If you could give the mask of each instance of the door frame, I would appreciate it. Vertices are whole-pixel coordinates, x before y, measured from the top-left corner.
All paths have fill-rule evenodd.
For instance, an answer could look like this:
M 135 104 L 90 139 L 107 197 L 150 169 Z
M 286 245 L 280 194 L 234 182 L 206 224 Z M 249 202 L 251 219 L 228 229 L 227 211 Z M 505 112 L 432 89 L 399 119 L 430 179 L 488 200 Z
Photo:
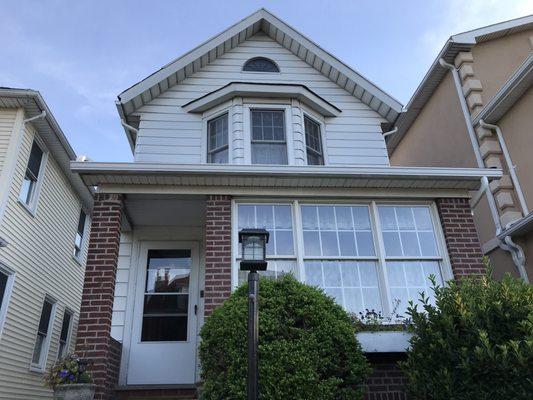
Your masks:
M 194 333 L 188 341 L 195 347 L 195 379 L 197 382 L 199 376 L 198 363 L 198 344 L 199 330 L 203 321 L 203 299 L 200 294 L 204 279 L 203 276 L 204 272 L 202 248 L 202 240 L 172 239 L 158 239 L 156 234 L 153 239 L 150 234 L 139 237 L 134 233 L 131 245 L 132 246 L 129 267 L 129 273 L 126 310 L 123 339 L 122 341 L 123 347 L 119 380 L 119 385 L 127 385 L 129 369 L 129 365 L 131 358 L 131 347 L 135 342 L 133 332 L 135 324 L 135 316 L 138 311 L 136 307 L 137 298 L 140 289 L 144 294 L 144 288 L 138 280 L 140 276 L 141 270 L 145 271 L 146 267 L 143 255 L 143 249 L 166 249 L 185 248 L 191 250 L 191 254 L 192 268 L 196 268 L 196 283 L 194 284 L 196 292 L 195 299 L 189 298 L 198 306 L 198 310 L 194 323 Z

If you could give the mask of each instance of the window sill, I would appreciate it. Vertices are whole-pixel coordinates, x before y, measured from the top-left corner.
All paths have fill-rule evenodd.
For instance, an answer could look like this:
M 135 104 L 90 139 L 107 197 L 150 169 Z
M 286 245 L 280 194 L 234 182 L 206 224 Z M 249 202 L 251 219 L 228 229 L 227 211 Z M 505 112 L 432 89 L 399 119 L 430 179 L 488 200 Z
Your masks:
M 370 332 L 358 332 L 356 336 L 361 346 L 364 353 L 404 353 L 410 346 L 409 342 L 412 336 L 412 334 L 408 332 L 390 331 L 377 331 L 373 332 L 369 331 Z
M 32 364 L 29 368 L 29 371 L 34 373 L 43 374 L 45 371 L 43 367 Z
M 35 211 L 35 207 L 33 207 L 27 204 L 22 200 L 19 197 L 18 201 L 19 205 L 21 205 L 24 210 L 28 213 L 29 213 L 32 218 L 35 218 L 36 214 Z

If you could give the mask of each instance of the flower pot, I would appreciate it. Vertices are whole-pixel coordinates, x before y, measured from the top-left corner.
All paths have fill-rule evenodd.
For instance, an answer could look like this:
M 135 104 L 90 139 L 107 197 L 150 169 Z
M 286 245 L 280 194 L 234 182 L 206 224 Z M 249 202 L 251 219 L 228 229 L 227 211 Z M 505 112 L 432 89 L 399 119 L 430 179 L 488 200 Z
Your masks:
M 63 385 L 57 385 L 54 389 L 54 400 L 93 400 L 95 392 L 95 384 L 65 384 Z
M 391 352 L 405 352 L 410 346 L 409 340 L 413 337 L 411 333 L 399 331 L 364 331 L 356 334 L 358 340 L 361 345 L 363 352 L 368 353 Z

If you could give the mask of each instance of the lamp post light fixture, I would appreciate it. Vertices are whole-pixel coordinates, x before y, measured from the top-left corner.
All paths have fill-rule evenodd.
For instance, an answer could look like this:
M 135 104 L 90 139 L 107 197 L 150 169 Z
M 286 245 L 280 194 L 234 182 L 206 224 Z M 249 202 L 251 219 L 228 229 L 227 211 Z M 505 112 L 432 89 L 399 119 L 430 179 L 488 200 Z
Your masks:
M 264 271 L 267 269 L 266 252 L 266 245 L 269 239 L 269 233 L 264 229 L 244 229 L 239 232 L 239 242 L 242 246 L 242 260 L 240 264 L 240 269 L 244 271 L 249 271 L 248 278 L 248 367 L 247 400 L 258 400 L 259 396 L 258 387 L 258 306 L 259 276 L 258 271 Z

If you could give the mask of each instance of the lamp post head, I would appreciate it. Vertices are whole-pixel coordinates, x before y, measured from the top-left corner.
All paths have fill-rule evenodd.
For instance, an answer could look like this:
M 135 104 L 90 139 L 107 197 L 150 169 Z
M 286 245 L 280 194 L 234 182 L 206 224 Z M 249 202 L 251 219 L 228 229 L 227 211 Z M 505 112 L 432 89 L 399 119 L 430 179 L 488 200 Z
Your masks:
M 240 265 L 241 270 L 246 271 L 263 271 L 267 269 L 266 252 L 266 245 L 269 239 L 269 232 L 264 229 L 243 229 L 238 233 L 239 243 L 241 244 L 242 258 Z

